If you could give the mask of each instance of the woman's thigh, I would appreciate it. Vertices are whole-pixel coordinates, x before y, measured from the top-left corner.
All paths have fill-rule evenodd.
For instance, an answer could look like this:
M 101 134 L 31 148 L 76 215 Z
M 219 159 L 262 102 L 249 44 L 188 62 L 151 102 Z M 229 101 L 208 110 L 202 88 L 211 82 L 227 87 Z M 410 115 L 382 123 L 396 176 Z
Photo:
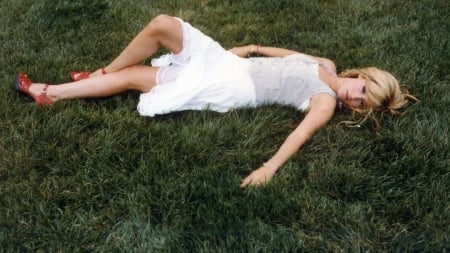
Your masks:
M 182 26 L 179 20 L 174 17 L 166 15 L 159 15 L 152 20 L 149 24 L 148 27 L 152 33 L 154 35 L 158 36 L 158 40 L 161 45 L 169 50 L 174 53 L 182 52 L 183 46 L 183 33 Z
M 129 89 L 137 90 L 145 93 L 150 91 L 156 84 L 156 78 L 159 67 L 154 67 L 142 65 L 136 65 L 131 67 L 126 68 L 119 71 L 111 74 L 116 74 L 117 81 L 121 83 L 126 83 Z

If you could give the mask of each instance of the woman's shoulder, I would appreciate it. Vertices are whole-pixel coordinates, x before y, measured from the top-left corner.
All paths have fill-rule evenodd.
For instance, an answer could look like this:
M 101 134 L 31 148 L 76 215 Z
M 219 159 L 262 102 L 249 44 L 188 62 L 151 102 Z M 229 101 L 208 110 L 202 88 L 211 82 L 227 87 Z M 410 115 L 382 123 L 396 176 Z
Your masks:
M 336 71 L 336 66 L 334 61 L 330 59 L 326 58 L 321 58 L 321 60 L 319 62 L 324 65 L 328 66 L 334 70 L 335 73 Z
M 297 57 L 311 59 L 315 61 L 320 65 L 324 65 L 325 66 L 329 69 L 336 73 L 336 66 L 333 60 L 332 60 L 328 58 L 315 56 L 307 54 L 301 53 L 297 53 L 287 56 L 290 57 Z
M 335 74 L 336 72 L 336 66 L 334 61 L 330 59 L 321 57 L 314 57 L 314 58 L 319 64 L 324 66 L 330 70 L 332 70 Z

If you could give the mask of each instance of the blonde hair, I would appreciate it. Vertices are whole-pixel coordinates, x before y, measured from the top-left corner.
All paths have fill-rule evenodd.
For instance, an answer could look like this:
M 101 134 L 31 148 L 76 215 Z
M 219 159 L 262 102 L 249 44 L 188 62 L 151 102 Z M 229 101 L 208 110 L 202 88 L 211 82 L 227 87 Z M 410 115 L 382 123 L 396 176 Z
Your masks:
M 354 108 L 349 108 L 361 114 L 366 117 L 359 122 L 353 122 L 358 126 L 369 118 L 372 118 L 376 123 L 378 128 L 379 124 L 374 116 L 374 112 L 388 113 L 393 114 L 401 114 L 401 110 L 406 106 L 409 100 L 418 101 L 414 96 L 410 95 L 406 87 L 400 85 L 398 81 L 393 75 L 386 71 L 373 67 L 369 67 L 367 68 L 346 70 L 339 74 L 340 77 L 356 78 L 359 76 L 363 76 L 366 80 L 366 92 L 368 100 L 368 109 Z

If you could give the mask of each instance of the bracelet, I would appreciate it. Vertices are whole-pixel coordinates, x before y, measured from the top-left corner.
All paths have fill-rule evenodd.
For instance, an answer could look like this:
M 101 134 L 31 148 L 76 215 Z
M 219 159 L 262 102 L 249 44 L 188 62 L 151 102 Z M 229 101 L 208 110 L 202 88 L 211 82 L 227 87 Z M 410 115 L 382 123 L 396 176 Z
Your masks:
M 256 46 L 256 50 L 254 50 L 254 47 L 251 48 L 247 56 L 249 57 L 254 54 L 259 54 L 259 52 L 260 44 L 258 43 L 258 44 L 254 46 Z

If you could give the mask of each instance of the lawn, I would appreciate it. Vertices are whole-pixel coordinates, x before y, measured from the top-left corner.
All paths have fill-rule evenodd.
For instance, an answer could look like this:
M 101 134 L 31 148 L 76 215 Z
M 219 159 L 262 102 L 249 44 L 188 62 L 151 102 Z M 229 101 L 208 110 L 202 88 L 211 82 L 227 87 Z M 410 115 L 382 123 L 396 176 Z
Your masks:
M 320 0 L 245 0 L 241 1 L 195 0 L 178 1 L 118 0 L 83 0 L 63 1 L 3 0 L 0 9 L 1 62 L 0 67 L 0 251 L 5 252 L 450 252 L 450 245 L 450 63 L 450 2 L 438 0 Z M 136 110 L 139 93 L 131 92 L 105 99 L 84 99 L 60 102 L 50 107 L 29 106 L 31 100 L 14 90 L 13 83 L 17 72 L 23 69 L 33 80 L 54 83 L 68 82 L 70 70 L 93 70 L 110 62 L 151 18 L 161 13 L 182 17 L 227 47 L 252 43 L 288 48 L 334 59 L 340 71 L 353 67 L 374 66 L 390 71 L 422 101 L 410 105 L 403 116 L 377 115 L 382 127 L 376 132 L 374 122 L 368 122 L 357 128 L 338 126 L 339 122 L 354 118 L 348 111 L 339 112 L 328 125 L 318 132 L 279 172 L 267 187 L 240 189 L 240 180 L 268 159 L 305 115 L 289 107 L 270 105 L 258 108 L 245 108 L 225 113 L 187 111 L 151 118 L 139 116 Z

